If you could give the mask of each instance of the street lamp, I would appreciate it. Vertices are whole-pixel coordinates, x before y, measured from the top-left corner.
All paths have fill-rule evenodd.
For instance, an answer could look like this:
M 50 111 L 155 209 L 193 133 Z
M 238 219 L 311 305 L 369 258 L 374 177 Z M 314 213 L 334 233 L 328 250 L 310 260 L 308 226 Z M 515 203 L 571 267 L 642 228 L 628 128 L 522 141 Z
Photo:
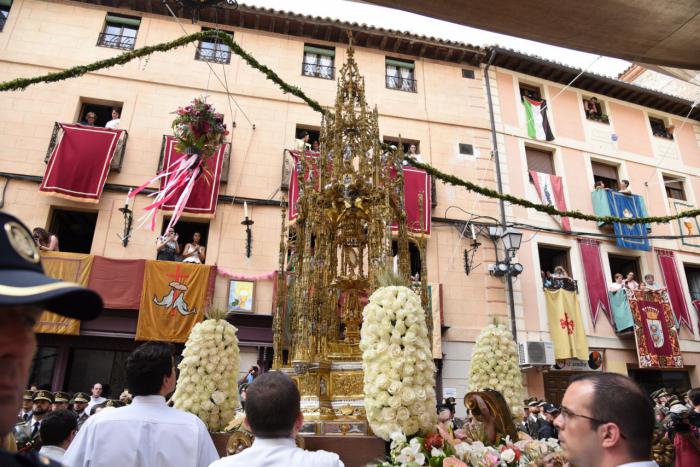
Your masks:
M 523 234 L 508 228 L 501 236 L 501 240 L 503 243 L 506 253 L 506 258 L 513 258 L 517 253 L 520 247 L 522 239 Z

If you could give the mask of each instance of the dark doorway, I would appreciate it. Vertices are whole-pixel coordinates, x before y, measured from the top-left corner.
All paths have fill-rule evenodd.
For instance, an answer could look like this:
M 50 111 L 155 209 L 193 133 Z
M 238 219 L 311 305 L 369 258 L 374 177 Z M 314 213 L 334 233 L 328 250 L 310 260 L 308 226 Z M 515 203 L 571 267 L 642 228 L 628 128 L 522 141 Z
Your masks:
M 640 369 L 629 369 L 629 376 L 641 386 L 648 394 L 660 388 L 664 388 L 669 392 L 677 395 L 681 395 L 691 389 L 690 379 L 688 370 L 671 371 Z
M 640 283 L 642 279 L 640 272 L 639 261 L 639 257 L 633 257 L 612 255 L 608 255 L 611 275 L 610 279 L 614 282 L 614 277 L 616 273 L 621 273 L 624 279 L 630 271 L 635 274 L 635 280 Z
M 39 346 L 32 362 L 29 381 L 31 383 L 36 383 L 39 385 L 47 385 L 51 386 L 57 354 L 57 347 L 51 347 Z
M 175 231 L 178 235 L 178 241 L 181 253 L 187 243 L 191 243 L 195 232 L 201 233 L 200 245 L 207 248 L 208 235 L 210 226 L 208 221 L 201 222 L 181 220 L 175 225 Z M 161 230 L 161 235 L 163 235 L 171 217 L 165 217 L 163 223 Z
M 111 105 L 104 105 L 84 102 L 82 103 L 80 113 L 78 117 L 78 123 L 86 123 L 86 115 L 89 111 L 95 113 L 96 116 L 95 127 L 104 127 L 106 123 L 112 120 L 112 110 L 116 108 L 121 116 L 122 104 L 118 103 Z
M 126 351 L 121 351 L 72 348 L 70 353 L 64 386 L 64 390 L 71 392 L 81 391 L 88 392 L 95 382 L 101 382 L 105 388 L 103 397 L 110 398 L 110 396 L 117 398 L 126 385 L 126 360 L 130 352 Z
M 54 209 L 53 211 L 49 231 L 58 237 L 60 251 L 90 254 L 98 213 L 86 211 L 73 211 L 61 209 Z
M 571 270 L 569 256 L 569 249 L 539 244 L 538 247 L 539 262 L 541 271 L 547 272 L 554 272 L 554 269 L 558 266 L 562 266 L 567 272 L 570 278 L 571 276 Z
M 295 139 L 302 139 L 304 133 L 307 132 L 309 135 L 309 140 L 308 142 L 309 146 L 313 148 L 313 142 L 320 142 L 320 132 L 318 128 L 304 126 L 302 125 L 297 125 L 295 133 Z

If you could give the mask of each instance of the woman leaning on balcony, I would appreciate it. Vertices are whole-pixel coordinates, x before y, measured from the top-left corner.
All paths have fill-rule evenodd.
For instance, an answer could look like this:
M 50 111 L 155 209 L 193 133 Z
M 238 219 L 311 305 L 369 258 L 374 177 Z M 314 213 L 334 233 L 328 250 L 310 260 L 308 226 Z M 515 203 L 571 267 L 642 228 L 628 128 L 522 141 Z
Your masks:
M 59 241 L 57 236 L 49 232 L 42 228 L 36 227 L 38 228 L 33 229 L 33 238 L 39 249 L 45 251 L 59 251 Z

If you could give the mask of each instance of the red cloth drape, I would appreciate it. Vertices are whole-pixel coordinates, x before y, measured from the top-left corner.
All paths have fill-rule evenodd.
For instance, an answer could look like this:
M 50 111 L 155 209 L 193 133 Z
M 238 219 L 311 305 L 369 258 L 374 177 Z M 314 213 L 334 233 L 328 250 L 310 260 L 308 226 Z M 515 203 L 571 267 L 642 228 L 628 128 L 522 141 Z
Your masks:
M 687 326 L 692 331 L 692 325 L 683 290 L 677 270 L 675 260 L 674 253 L 668 250 L 656 249 L 656 251 L 664 278 L 673 311 L 679 324 Z
M 294 160 L 293 166 L 290 174 L 289 189 L 289 197 L 288 220 L 292 221 L 296 220 L 298 213 L 298 208 L 297 204 L 300 194 L 300 189 L 298 179 L 298 174 L 297 165 L 300 159 L 301 153 L 297 151 L 289 151 Z M 306 162 L 310 164 L 310 170 L 307 170 L 305 174 L 305 178 L 307 181 L 312 171 L 313 171 L 315 179 L 318 180 L 318 171 L 317 162 L 319 155 L 317 152 L 305 151 L 304 155 Z
M 403 168 L 404 182 L 404 199 L 406 214 L 406 222 L 408 231 L 417 233 L 421 231 L 421 225 L 423 225 L 425 234 L 430 235 L 431 231 L 431 177 L 424 171 L 410 166 Z M 420 195 L 422 195 L 422 207 L 420 201 Z M 423 217 L 421 221 L 421 209 Z
M 224 158 L 226 153 L 229 149 L 230 143 L 225 143 L 220 146 L 218 151 L 206 161 L 206 166 L 210 175 L 202 174 L 196 182 L 184 209 L 185 213 L 198 215 L 211 216 L 215 215 L 220 184 L 221 172 Z M 175 150 L 176 139 L 172 136 L 166 136 L 163 161 L 163 167 L 166 172 L 172 169 L 184 155 Z M 178 193 L 160 208 L 164 211 L 173 211 L 181 193 L 184 188 L 180 188 L 177 192 Z M 161 181 L 161 190 L 167 182 L 167 177 Z
M 60 124 L 62 131 L 59 141 L 50 156 L 44 177 L 39 189 L 41 192 L 78 201 L 95 203 L 99 201 L 108 175 L 111 162 L 124 130 L 102 128 L 71 124 Z
M 591 316 L 594 327 L 595 326 L 598 314 L 602 312 L 607 317 L 609 322 L 613 325 L 613 322 L 607 289 L 607 283 L 603 269 L 599 245 L 600 242 L 590 239 L 579 239 L 579 243 L 583 264 Z
M 104 302 L 105 308 L 118 309 L 129 309 L 138 310 L 141 298 L 143 283 L 145 260 L 141 259 L 133 260 L 118 259 L 95 256 L 88 285 L 92 289 L 100 294 Z

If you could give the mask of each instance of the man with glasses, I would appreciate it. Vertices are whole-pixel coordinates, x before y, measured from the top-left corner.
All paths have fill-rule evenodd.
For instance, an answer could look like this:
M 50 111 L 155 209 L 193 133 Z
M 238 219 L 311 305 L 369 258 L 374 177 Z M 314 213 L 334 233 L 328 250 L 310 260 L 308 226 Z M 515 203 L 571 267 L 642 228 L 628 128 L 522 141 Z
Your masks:
M 653 408 L 646 394 L 630 378 L 614 373 L 585 373 L 573 377 L 562 401 L 561 412 L 554 422 L 559 432 L 559 440 L 571 463 L 580 467 L 653 467 L 658 465 L 651 458 L 652 435 L 654 428 L 654 415 Z

